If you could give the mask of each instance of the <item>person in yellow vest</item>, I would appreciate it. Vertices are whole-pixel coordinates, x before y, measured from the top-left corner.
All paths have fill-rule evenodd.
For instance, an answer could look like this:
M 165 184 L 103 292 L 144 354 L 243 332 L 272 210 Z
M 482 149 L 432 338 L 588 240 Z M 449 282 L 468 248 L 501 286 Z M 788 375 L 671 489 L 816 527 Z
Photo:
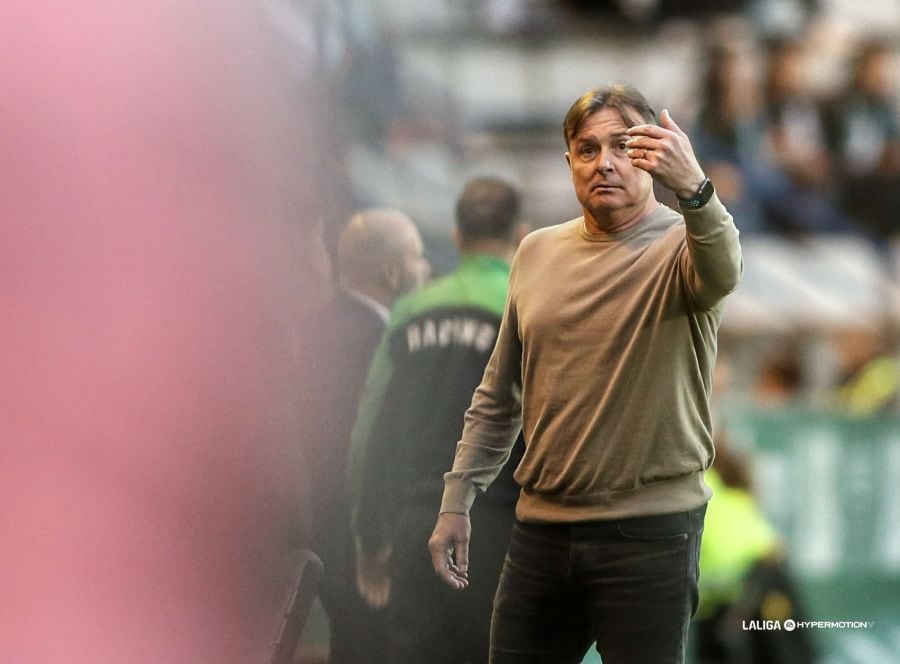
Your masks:
M 732 450 L 724 441 L 716 440 L 717 457 L 714 466 L 706 472 L 705 480 L 714 493 L 708 505 L 700 553 L 700 604 L 694 622 L 697 664 L 805 664 L 816 661 L 812 645 L 804 632 L 773 628 L 776 622 L 780 628 L 787 619 L 802 619 L 803 613 L 792 581 L 785 565 L 786 555 L 782 540 L 761 509 L 751 491 L 747 460 Z

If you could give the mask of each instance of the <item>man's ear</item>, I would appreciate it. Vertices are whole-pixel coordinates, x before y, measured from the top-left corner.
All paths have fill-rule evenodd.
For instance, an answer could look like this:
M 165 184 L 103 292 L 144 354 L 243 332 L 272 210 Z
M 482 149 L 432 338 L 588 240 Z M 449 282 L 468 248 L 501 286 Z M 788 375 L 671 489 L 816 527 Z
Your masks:
M 459 250 L 461 249 L 461 236 L 458 227 L 454 226 L 451 232 L 452 241 L 456 249 Z
M 383 265 L 381 272 L 382 279 L 391 292 L 397 292 L 400 285 L 401 278 L 401 271 L 399 267 L 392 263 Z
M 565 159 L 570 172 L 570 176 L 574 177 L 571 158 L 570 153 L 567 151 L 565 154 Z

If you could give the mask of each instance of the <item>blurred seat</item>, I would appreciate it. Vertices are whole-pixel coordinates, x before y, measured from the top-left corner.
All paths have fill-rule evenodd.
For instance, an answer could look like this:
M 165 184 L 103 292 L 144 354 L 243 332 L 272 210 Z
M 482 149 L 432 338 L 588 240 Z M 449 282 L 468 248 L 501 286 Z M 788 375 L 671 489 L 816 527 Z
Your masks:
M 270 664 L 291 664 L 311 608 L 323 570 L 323 564 L 316 554 L 307 549 L 299 549 L 296 553 L 297 558 L 293 569 L 288 593 Z

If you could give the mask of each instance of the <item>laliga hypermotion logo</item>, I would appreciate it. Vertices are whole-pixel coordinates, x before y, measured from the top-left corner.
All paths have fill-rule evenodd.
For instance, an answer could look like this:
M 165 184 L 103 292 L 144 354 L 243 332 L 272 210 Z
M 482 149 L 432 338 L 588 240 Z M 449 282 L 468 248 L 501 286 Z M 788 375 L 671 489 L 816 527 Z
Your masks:
M 814 621 L 797 621 L 793 619 L 787 619 L 783 621 L 775 620 L 742 620 L 742 630 L 747 631 L 793 631 L 797 629 L 868 629 L 874 626 L 874 621 L 824 621 L 820 620 Z

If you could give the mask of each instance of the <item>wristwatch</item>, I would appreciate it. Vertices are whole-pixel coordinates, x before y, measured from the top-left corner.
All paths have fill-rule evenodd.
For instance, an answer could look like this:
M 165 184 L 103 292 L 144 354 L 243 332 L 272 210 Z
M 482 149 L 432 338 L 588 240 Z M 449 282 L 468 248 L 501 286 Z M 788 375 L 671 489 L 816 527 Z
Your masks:
M 694 195 L 690 198 L 684 198 L 678 197 L 679 204 L 681 208 L 689 210 L 696 210 L 704 206 L 711 198 L 715 191 L 710 179 L 706 177 Z

